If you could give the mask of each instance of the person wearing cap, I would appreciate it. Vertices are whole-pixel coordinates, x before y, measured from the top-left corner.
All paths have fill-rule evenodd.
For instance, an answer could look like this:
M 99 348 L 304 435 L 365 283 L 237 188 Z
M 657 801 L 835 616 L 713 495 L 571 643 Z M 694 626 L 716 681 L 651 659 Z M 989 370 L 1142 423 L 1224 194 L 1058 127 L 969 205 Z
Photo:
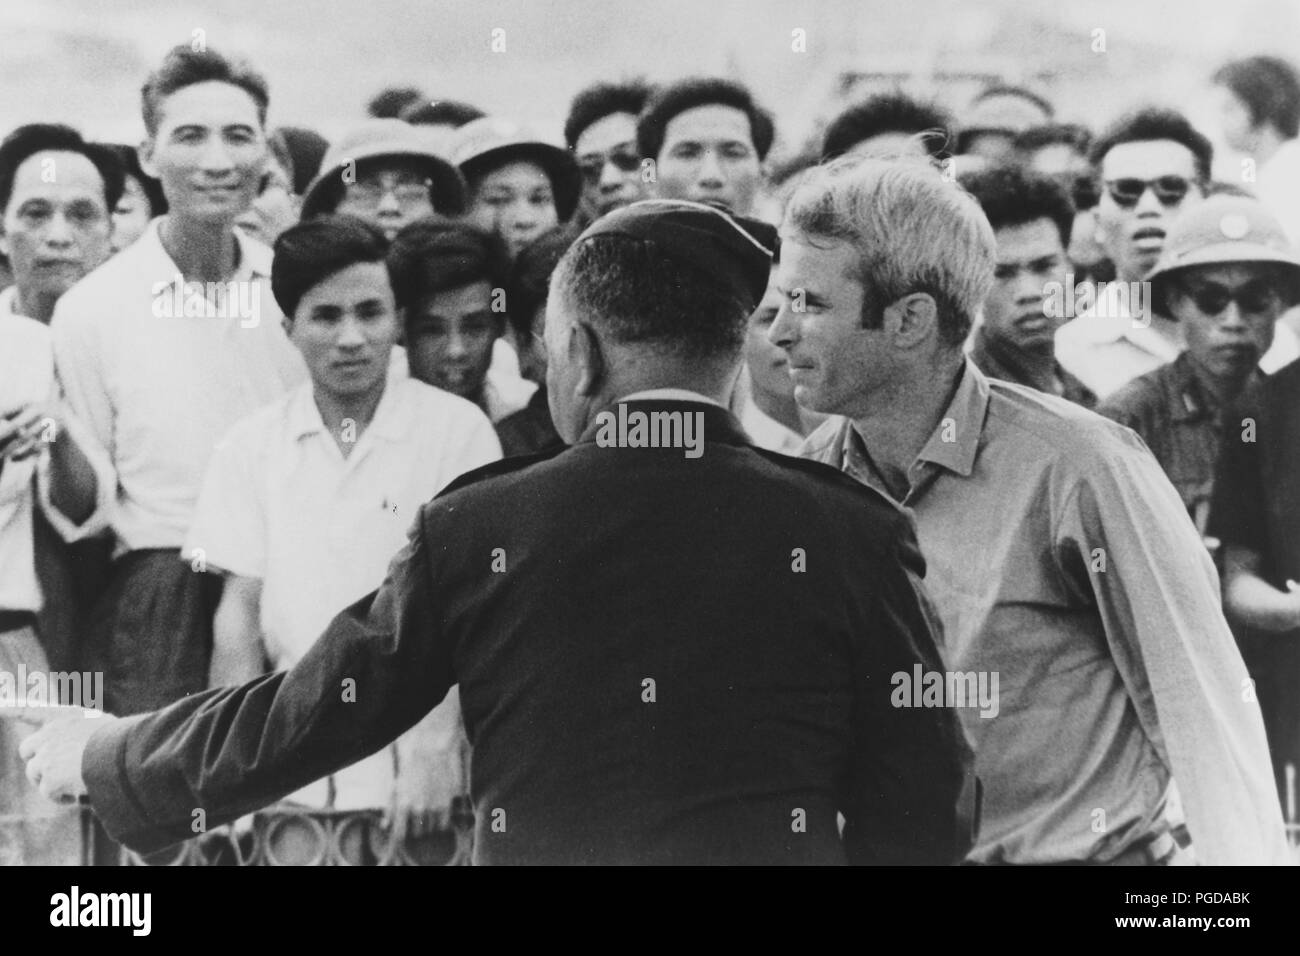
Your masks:
M 469 185 L 468 223 L 500 238 L 512 262 L 523 247 L 554 226 L 569 221 L 577 207 L 581 190 L 581 175 L 571 152 L 545 141 L 518 125 L 501 117 L 485 117 L 460 126 L 452 139 L 452 157 Z
M 1278 317 L 1296 301 L 1300 288 L 1300 263 L 1278 221 L 1256 199 L 1214 195 L 1176 221 L 1167 238 L 1162 257 L 1148 276 L 1154 309 L 1181 324 L 1187 347 L 1175 360 L 1125 385 L 1098 408 L 1098 412 L 1135 430 L 1147 443 L 1178 492 L 1202 535 L 1206 531 L 1221 437 L 1228 425 L 1228 411 L 1246 388 L 1263 377 L 1258 363 L 1271 346 Z
M 576 158 L 583 176 L 583 188 L 581 212 L 586 224 L 617 208 L 648 197 L 650 193 L 648 177 L 642 175 L 642 159 L 637 151 L 636 134 L 637 118 L 651 92 L 651 87 L 643 81 L 629 81 L 620 83 L 599 83 L 585 88 L 577 94 L 571 104 L 564 128 L 565 142 Z
M 835 416 L 808 438 L 802 454 L 837 468 L 910 510 L 927 565 L 926 584 L 942 622 L 945 665 L 957 674 L 999 675 L 1000 709 L 957 708 L 972 744 L 983 798 L 980 832 L 967 862 L 979 864 L 1167 864 L 1189 859 L 1178 839 L 1175 794 L 1180 794 L 1194 858 L 1205 864 L 1282 864 L 1289 856 L 1258 703 L 1241 692 L 1247 674 L 1219 606 L 1217 575 L 1178 496 L 1135 433 L 1061 398 L 985 376 L 962 352 L 971 324 L 993 281 L 998 248 L 993 230 L 977 203 L 928 163 L 851 158 L 815 170 L 794 193 L 785 211 L 778 282 L 784 301 L 769 336 L 788 353 L 797 402 Z
M 29 775 L 52 799 L 85 793 L 110 832 L 140 850 L 188 838 L 193 806 L 203 806 L 211 827 L 380 748 L 427 713 L 456 682 L 473 754 L 471 773 L 478 863 L 950 863 L 970 844 L 971 805 L 958 806 L 969 756 L 951 705 L 900 700 L 899 681 L 942 670 L 909 518 L 880 495 L 819 464 L 756 450 L 723 405 L 738 371 L 747 316 L 764 293 L 774 235 L 771 227 L 699 204 L 655 200 L 618 209 L 589 227 L 559 263 L 546 307 L 547 389 L 556 426 L 572 447 L 497 463 L 464 476 L 422 508 L 382 587 L 338 615 L 293 670 L 202 694 L 136 721 L 71 719 L 48 724 L 21 744 Z M 355 699 L 341 703 L 338 686 L 355 680 Z
M 302 197 L 302 220 L 335 212 L 358 216 L 378 227 L 389 242 L 408 223 L 436 214 L 455 217 L 464 211 L 466 194 L 464 181 L 453 163 L 436 150 L 434 138 L 423 129 L 394 118 L 371 119 L 350 130 L 331 145 L 321 163 L 321 169 Z
M 655 192 L 659 197 L 721 203 L 738 215 L 752 215 L 766 176 L 765 160 L 773 144 L 775 131 L 771 114 L 757 105 L 749 89 L 736 82 L 714 78 L 690 78 L 663 87 L 649 99 L 637 122 L 637 147 L 641 156 L 655 161 Z

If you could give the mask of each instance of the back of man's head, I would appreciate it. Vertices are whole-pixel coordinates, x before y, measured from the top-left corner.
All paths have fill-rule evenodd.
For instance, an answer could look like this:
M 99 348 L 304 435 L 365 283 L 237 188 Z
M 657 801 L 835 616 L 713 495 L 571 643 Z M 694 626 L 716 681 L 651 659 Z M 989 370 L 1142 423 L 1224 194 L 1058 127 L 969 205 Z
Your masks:
M 551 294 L 562 299 L 571 315 L 585 320 L 604 342 L 616 348 L 635 348 L 681 360 L 735 360 L 743 344 L 747 317 L 752 308 L 713 279 L 705 270 L 688 266 L 653 242 L 608 234 L 578 241 L 561 259 L 553 275 Z
M 935 301 L 940 344 L 959 349 L 969 332 L 974 318 L 992 285 L 996 245 L 988 220 L 972 197 L 959 186 L 946 180 L 932 164 L 923 160 L 888 161 L 867 157 L 846 157 L 810 171 L 801 182 L 787 205 L 782 232 L 815 245 L 845 243 L 856 251 L 860 268 L 857 277 L 865 289 L 864 327 L 878 327 L 885 306 L 911 293 L 926 293 Z
M 169 51 L 159 68 L 149 75 L 142 87 L 142 114 L 145 127 L 151 137 L 156 134 L 161 121 L 162 105 L 166 98 L 186 87 L 200 83 L 214 81 L 228 83 L 245 91 L 255 102 L 260 122 L 264 128 L 269 100 L 269 90 L 266 79 L 244 62 L 230 59 L 211 49 L 194 50 L 190 45 L 179 45 Z
M 1249 113 L 1252 126 L 1271 125 L 1283 139 L 1291 139 L 1300 135 L 1300 73 L 1287 61 L 1272 56 L 1255 56 L 1227 63 L 1214 74 L 1214 83 L 1225 87 L 1241 101 Z

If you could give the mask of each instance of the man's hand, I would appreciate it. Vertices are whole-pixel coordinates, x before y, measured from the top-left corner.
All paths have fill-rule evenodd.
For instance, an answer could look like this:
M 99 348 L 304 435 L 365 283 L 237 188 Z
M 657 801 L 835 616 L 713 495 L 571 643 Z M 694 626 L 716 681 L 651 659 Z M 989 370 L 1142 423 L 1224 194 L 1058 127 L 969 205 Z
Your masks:
M 21 461 L 37 454 L 54 440 L 61 429 L 61 423 L 54 404 L 35 402 L 0 412 L 0 460 Z
M 118 719 L 98 712 L 76 707 L 64 708 L 41 708 L 52 712 L 69 711 L 55 717 L 20 743 L 19 754 L 26 762 L 26 776 L 46 798 L 61 804 L 73 803 L 88 792 L 80 768 L 87 743 L 94 732 Z

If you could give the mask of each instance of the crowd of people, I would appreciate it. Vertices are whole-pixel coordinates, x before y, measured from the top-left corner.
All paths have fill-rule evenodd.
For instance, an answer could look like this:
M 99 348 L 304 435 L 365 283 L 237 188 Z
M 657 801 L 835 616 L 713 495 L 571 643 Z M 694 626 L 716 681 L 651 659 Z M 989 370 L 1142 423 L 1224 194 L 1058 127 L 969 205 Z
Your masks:
M 186 836 L 193 806 L 232 821 L 279 797 L 306 807 L 377 812 L 406 841 L 447 829 L 458 801 L 473 796 L 478 856 L 489 862 L 683 860 L 1030 863 L 1283 862 L 1300 758 L 1300 186 L 1300 72 L 1272 56 L 1232 61 L 1213 74 L 1225 141 L 1245 157 L 1239 182 L 1212 179 L 1212 141 L 1177 110 L 1151 105 L 1091 128 L 1056 121 L 1052 103 L 1026 87 L 990 86 L 961 115 L 897 90 L 848 104 L 795 159 L 771 164 L 777 121 L 734 79 L 602 82 L 575 94 L 559 144 L 468 104 L 395 88 L 374 99 L 369 118 L 330 143 L 309 128 L 267 126 L 268 84 L 252 66 L 211 49 L 174 48 L 142 85 L 144 145 L 93 143 L 65 124 L 26 124 L 0 144 L 0 672 L 102 674 L 102 710 L 121 718 L 171 708 L 135 727 L 119 721 L 89 744 L 83 768 L 94 805 L 113 837 L 150 850 Z M 836 565 L 835 581 L 871 580 L 882 592 L 846 605 L 839 627 L 898 630 L 821 675 L 843 649 L 810 635 L 807 663 L 781 659 L 784 681 L 831 688 L 798 706 L 808 727 L 897 671 L 993 675 L 994 715 L 940 700 L 925 718 L 897 702 L 845 718 L 875 750 L 829 775 L 848 798 L 794 797 L 807 826 L 767 837 L 761 803 L 701 812 L 656 844 L 598 802 L 629 782 L 585 752 L 647 747 L 677 769 L 648 801 L 765 782 L 761 747 L 741 761 L 679 727 L 631 729 L 607 690 L 618 654 L 655 639 L 635 615 L 714 635 L 713 657 L 666 638 L 681 659 L 761 683 L 743 639 L 768 627 L 803 635 L 842 612 L 829 583 L 800 591 L 760 566 L 764 548 Z M 811 460 L 752 494 L 769 527 L 737 540 L 714 519 L 739 504 L 702 487 L 671 504 L 696 525 L 613 520 L 654 477 L 556 467 L 583 446 L 599 409 L 632 400 L 708 403 L 706 440 Z M 715 549 L 765 588 L 697 597 L 684 577 L 674 610 L 628 598 L 608 650 L 570 668 L 515 638 L 522 620 L 555 648 L 601 592 L 575 574 L 640 576 L 638 558 L 683 567 Z M 18 753 L 19 725 L 0 719 L 0 813 L 39 813 L 42 800 Z M 839 738 L 787 735 L 757 696 L 736 706 L 811 766 L 838 760 Z M 421 628 L 498 636 L 447 650 L 412 651 Z M 558 769 L 581 765 L 589 798 L 580 815 Z M 724 740 L 742 721 L 707 706 L 700 715 Z M 466 473 L 504 480 L 537 476 L 477 497 Z M 847 535 L 879 540 L 867 557 L 846 555 Z M 197 737 L 218 741 L 215 763 L 194 762 Z M 660 661 L 703 697 L 720 689 Z M 379 673 L 389 712 L 363 700 Z M 507 804 L 520 822 L 507 838 L 494 813 Z M 444 604 L 411 596 L 426 578 Z M 576 509 L 620 529 L 596 533 Z

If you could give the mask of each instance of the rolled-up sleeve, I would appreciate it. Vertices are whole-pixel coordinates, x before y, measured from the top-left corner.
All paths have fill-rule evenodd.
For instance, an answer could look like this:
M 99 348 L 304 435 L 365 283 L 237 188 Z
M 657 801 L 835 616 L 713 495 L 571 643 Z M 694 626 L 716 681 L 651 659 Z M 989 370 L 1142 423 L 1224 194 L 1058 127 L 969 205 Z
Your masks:
M 163 710 L 106 726 L 91 738 L 81 766 L 93 808 L 113 838 L 143 853 L 195 836 L 197 820 L 209 829 L 269 804 L 303 786 L 375 752 L 410 728 L 443 699 L 453 682 L 451 649 L 442 640 L 434 603 L 422 512 L 405 546 L 392 561 L 382 587 L 338 614 L 294 670 L 263 676 L 240 687 L 215 689 L 186 698 Z

